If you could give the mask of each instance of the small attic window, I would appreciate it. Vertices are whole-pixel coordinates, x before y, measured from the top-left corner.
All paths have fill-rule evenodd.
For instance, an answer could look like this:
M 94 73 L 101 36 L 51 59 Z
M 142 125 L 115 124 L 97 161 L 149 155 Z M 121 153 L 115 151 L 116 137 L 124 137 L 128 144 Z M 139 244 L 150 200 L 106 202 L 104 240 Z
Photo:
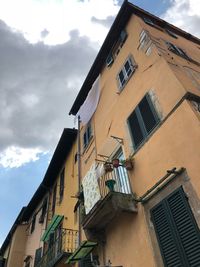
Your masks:
M 168 29 L 165 29 L 166 32 L 171 36 L 176 39 L 178 38 L 175 34 L 175 33 Z
M 111 50 L 106 59 L 106 65 L 107 67 L 111 67 L 114 61 L 115 57 L 117 57 L 117 55 L 118 55 L 126 40 L 128 35 L 126 31 L 127 30 L 122 30 L 120 33 L 120 35 L 117 41 L 116 42 L 113 46 Z
M 107 56 L 106 63 L 107 67 L 109 67 L 113 64 L 114 60 L 114 58 L 112 54 L 113 53 L 109 53 L 108 58 Z
M 177 55 L 188 60 L 190 60 L 189 56 L 187 55 L 185 51 L 184 51 L 179 47 L 178 47 L 175 45 L 169 42 L 166 42 L 167 45 L 169 50 L 176 54 Z
M 156 25 L 152 22 L 152 20 L 146 17 L 143 17 L 144 22 L 149 25 L 154 26 Z

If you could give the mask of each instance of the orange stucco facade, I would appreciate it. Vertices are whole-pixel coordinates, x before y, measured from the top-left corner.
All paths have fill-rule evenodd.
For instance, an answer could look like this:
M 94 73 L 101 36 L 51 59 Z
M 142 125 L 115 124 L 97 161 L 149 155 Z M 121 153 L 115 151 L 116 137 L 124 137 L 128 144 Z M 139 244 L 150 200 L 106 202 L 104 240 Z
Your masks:
M 96 243 L 91 259 L 96 266 L 151 267 L 172 267 L 170 260 L 181 261 L 183 267 L 193 266 L 192 261 L 198 262 L 200 241 L 198 236 L 190 258 L 182 240 L 183 227 L 188 223 L 185 218 L 189 218 L 195 239 L 200 226 L 200 182 L 199 178 L 200 168 L 200 58 L 200 41 L 177 28 L 153 17 L 154 23 L 144 21 L 141 14 L 151 17 L 148 13 L 133 7 L 135 11 L 125 23 L 116 18 L 118 25 L 125 24 L 122 30 L 127 34 L 121 43 L 116 36 L 106 43 L 111 47 L 104 54 L 105 46 L 99 53 L 105 56 L 112 54 L 112 62 L 108 64 L 106 58 L 96 59 L 102 62 L 99 73 L 93 66 L 86 79 L 94 81 L 99 75 L 99 95 L 98 104 L 88 123 L 80 123 L 80 132 L 71 139 L 63 135 L 47 171 L 42 190 L 46 190 L 37 204 L 28 221 L 18 225 L 3 255 L 8 259 L 6 267 L 24 267 L 26 256 L 32 256 L 31 267 L 34 263 L 35 251 L 42 246 L 42 256 L 36 267 L 45 267 L 45 261 L 54 255 L 60 258 L 52 263 L 55 267 L 70 266 L 65 263 L 84 239 Z M 91 167 L 95 165 L 95 172 L 107 162 L 112 168 L 109 173 L 104 171 L 91 179 Z M 45 196 L 49 197 L 44 221 L 39 223 L 42 211 L 42 203 Z M 124 159 L 131 159 L 133 166 L 127 171 L 122 163 Z M 120 166 L 113 170 L 112 160 L 116 157 L 120 157 Z M 172 236 L 171 250 L 165 253 L 169 246 L 165 242 L 169 236 Z M 29 233 L 34 215 L 36 215 L 35 231 Z M 108 180 L 115 183 L 113 188 L 108 188 Z M 165 239 L 161 239 L 167 228 L 169 232 Z M 178 256 L 174 260 L 171 251 L 176 251 Z M 88 267 L 95 265 L 87 265 L 82 261 L 79 266 Z M 94 193 L 88 202 L 90 188 Z M 177 214 L 182 223 L 176 225 Z M 156 218 L 158 209 L 162 210 L 159 215 L 161 219 Z M 178 208 L 184 208 L 182 218 Z M 59 225 L 51 224 L 55 220 L 59 220 Z M 176 208 L 176 212 L 172 215 L 172 206 Z M 88 183 L 87 179 L 93 180 L 93 184 Z M 71 142 L 66 152 L 67 142 Z M 80 114 L 73 110 L 72 115 Z M 115 29 L 111 28 L 111 32 L 106 41 Z M 168 203 L 173 198 L 173 205 Z M 159 220 L 165 225 L 164 230 Z M 171 32 L 166 32 L 167 27 Z
M 104 155 L 111 159 L 114 152 L 121 146 L 125 159 L 131 156 L 134 161 L 134 168 L 128 174 L 132 190 L 135 195 L 140 196 L 157 183 L 159 179 L 165 175 L 167 170 L 184 167 L 188 176 L 187 182 L 178 177 L 176 182 L 172 182 L 160 191 L 161 196 L 167 192 L 172 192 L 177 188 L 182 187 L 189 197 L 189 202 L 194 214 L 197 223 L 200 227 L 199 209 L 200 185 L 199 179 L 200 167 L 199 163 L 200 157 L 200 146 L 199 142 L 200 136 L 200 114 L 195 107 L 196 103 L 185 97 L 188 92 L 200 97 L 199 85 L 200 69 L 200 58 L 199 47 L 194 43 L 179 35 L 175 38 L 169 35 L 165 30 L 148 25 L 138 16 L 132 15 L 125 28 L 128 36 L 119 53 L 115 56 L 113 64 L 107 68 L 105 64 L 100 73 L 100 96 L 97 108 L 91 119 L 93 135 L 87 148 L 82 151 L 81 164 L 81 171 L 83 179 L 94 162 L 100 160 L 106 160 L 98 155 Z M 157 199 L 153 197 L 147 204 L 137 203 L 138 212 L 134 214 L 122 213 L 109 223 L 105 229 L 105 242 L 100 243 L 95 252 L 99 255 L 101 266 L 111 262 L 113 266 L 123 266 L 127 267 L 142 266 L 164 266 L 155 236 L 152 232 L 153 225 L 150 219 L 150 209 L 162 200 L 162 196 Z M 147 93 L 149 94 L 160 120 L 159 124 L 143 143 L 140 147 L 135 150 L 127 120 L 138 104 Z M 138 66 L 135 71 L 121 92 L 118 88 L 117 74 L 130 54 Z M 168 49 L 166 42 L 170 42 L 183 49 L 195 62 L 190 61 L 175 54 Z M 148 52 L 140 48 L 140 35 L 143 30 L 147 31 L 151 41 Z M 121 145 L 116 140 L 116 145 L 109 145 L 113 135 L 123 141 Z M 82 139 L 82 148 L 84 133 L 87 127 L 83 125 L 81 131 Z M 193 79 L 190 71 L 194 71 Z

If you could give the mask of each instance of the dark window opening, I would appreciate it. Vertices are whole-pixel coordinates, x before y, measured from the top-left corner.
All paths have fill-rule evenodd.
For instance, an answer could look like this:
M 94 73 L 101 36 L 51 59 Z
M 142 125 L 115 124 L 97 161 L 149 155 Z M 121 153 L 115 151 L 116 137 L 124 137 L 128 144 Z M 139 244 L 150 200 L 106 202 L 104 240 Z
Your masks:
M 92 136 L 92 132 L 91 123 L 89 123 L 86 127 L 86 129 L 83 136 L 83 148 L 85 149 L 89 144 L 91 140 Z
M 44 221 L 45 215 L 47 211 L 47 206 L 48 200 L 49 199 L 45 198 L 42 205 L 42 211 L 41 215 L 39 219 L 39 223 L 43 223 Z
M 52 217 L 54 215 L 56 203 L 56 199 L 57 189 L 57 183 L 54 187 L 53 192 L 52 208 Z
M 106 59 L 106 63 L 107 67 L 111 67 L 113 63 L 115 58 L 119 53 L 125 42 L 128 36 L 127 32 L 124 30 L 122 30 L 119 37 L 115 43 L 114 44 L 111 50 Z
M 152 20 L 146 17 L 143 18 L 143 19 L 145 23 L 151 26 L 155 26 L 155 25 Z
M 78 154 L 76 153 L 74 157 L 74 162 L 76 163 L 78 159 Z
M 59 191 L 60 199 L 60 203 L 62 201 L 64 194 L 64 184 L 65 172 L 65 168 L 61 171 L 60 176 L 60 193 Z
M 179 47 L 178 47 L 175 45 L 169 42 L 166 42 L 169 50 L 176 54 L 177 55 L 188 60 L 190 60 L 189 56 Z
M 175 33 L 168 29 L 165 29 L 166 32 L 171 36 L 176 39 L 178 38 L 175 34 Z
M 106 59 L 106 63 L 107 67 L 110 67 L 114 61 L 114 58 L 111 52 Z
M 166 198 L 156 205 L 151 211 L 151 219 L 154 225 L 155 230 L 158 242 L 165 267 L 172 267 L 176 266 L 185 267 L 189 267 L 200 266 L 200 240 L 199 229 L 189 204 L 186 196 L 181 186 Z
M 151 97 L 147 94 L 141 101 L 129 117 L 128 119 L 128 123 L 132 138 L 133 140 L 135 150 L 136 149 L 147 139 L 149 135 L 158 124 L 160 120 L 150 98 Z
M 31 232 L 32 234 L 35 228 L 36 218 L 36 214 L 35 214 L 32 219 L 31 228 Z
M 38 248 L 35 252 L 35 258 L 34 263 L 34 267 L 37 266 L 37 265 L 40 261 L 42 257 L 42 248 Z

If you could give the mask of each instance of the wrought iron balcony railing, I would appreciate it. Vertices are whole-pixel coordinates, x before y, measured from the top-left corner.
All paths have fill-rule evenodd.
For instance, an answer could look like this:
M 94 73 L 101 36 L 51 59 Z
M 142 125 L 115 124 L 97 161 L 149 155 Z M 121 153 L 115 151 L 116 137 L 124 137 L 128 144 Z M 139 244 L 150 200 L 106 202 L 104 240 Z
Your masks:
M 67 229 L 61 229 L 59 235 L 52 244 L 49 244 L 49 247 L 47 251 L 43 256 L 36 266 L 37 267 L 50 267 L 54 266 L 56 262 L 62 258 L 65 253 L 65 255 L 73 253 L 78 246 L 78 232 L 77 230 Z

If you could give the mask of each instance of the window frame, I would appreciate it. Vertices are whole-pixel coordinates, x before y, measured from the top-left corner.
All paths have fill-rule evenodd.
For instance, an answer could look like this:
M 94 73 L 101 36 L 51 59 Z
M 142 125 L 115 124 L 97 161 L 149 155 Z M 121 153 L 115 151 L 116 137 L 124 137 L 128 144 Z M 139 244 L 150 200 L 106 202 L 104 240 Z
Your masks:
M 172 43 L 167 41 L 166 43 L 168 47 L 168 50 L 181 57 L 187 60 L 190 60 L 190 58 L 185 51 L 181 48 Z
M 124 89 L 125 86 L 128 82 L 135 71 L 137 67 L 137 64 L 136 64 L 134 59 L 133 59 L 132 55 L 129 55 L 127 59 L 125 61 L 123 65 L 119 71 L 117 75 L 118 89 L 119 93 L 120 92 Z M 129 65 L 129 69 L 132 71 L 128 74 L 127 75 L 128 71 L 126 69 L 125 65 L 128 63 Z M 120 77 L 120 76 L 121 72 L 123 76 L 123 83 L 122 80 Z
M 88 123 L 85 128 L 84 131 L 82 138 L 83 142 L 83 151 L 85 151 L 89 145 L 93 137 L 92 126 L 91 121 L 89 122 Z
M 62 202 L 64 195 L 64 189 L 65 185 L 64 187 L 65 183 L 65 166 L 60 173 L 60 181 L 59 194 L 59 198 L 60 204 Z
M 53 189 L 52 202 L 52 210 L 51 208 L 52 212 L 52 217 L 54 215 L 55 211 L 56 204 L 57 192 L 57 183 L 56 183 Z
M 161 120 L 155 106 L 154 105 L 148 92 L 140 101 L 138 104 L 128 117 L 127 120 L 128 127 L 131 138 L 133 145 L 135 151 L 139 150 L 142 145 L 148 140 L 151 135 L 159 125 L 161 121 Z M 144 121 L 142 115 L 142 111 L 141 113 L 139 105 L 140 106 L 142 102 L 146 97 L 146 99 L 147 101 L 150 109 L 153 115 L 154 121 L 155 119 L 155 124 L 153 128 L 148 132 Z M 136 115 L 142 136 L 143 137 L 141 141 L 137 144 L 135 142 L 133 133 L 132 128 L 130 124 L 130 119 L 134 114 Z
M 35 213 L 32 218 L 31 225 L 30 233 L 32 234 L 34 231 L 35 230 L 36 218 L 37 215 Z
M 41 225 L 44 221 L 45 216 L 47 212 L 48 202 L 48 197 L 46 197 L 43 201 L 42 207 L 41 210 L 42 210 L 41 213 L 39 220 L 39 222 Z

